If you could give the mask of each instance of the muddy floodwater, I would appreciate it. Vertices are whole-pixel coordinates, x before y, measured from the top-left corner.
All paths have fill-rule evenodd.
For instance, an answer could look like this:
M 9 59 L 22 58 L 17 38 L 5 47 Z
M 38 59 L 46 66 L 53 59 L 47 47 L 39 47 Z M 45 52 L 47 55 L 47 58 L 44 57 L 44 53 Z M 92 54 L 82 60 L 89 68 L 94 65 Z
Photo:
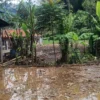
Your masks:
M 40 67 L 42 68 L 32 67 L 25 68 L 18 66 L 19 67 L 7 68 L 0 68 L 0 100 L 100 100 L 100 65 L 82 66 L 75 66 L 71 65 L 73 66 L 59 67 L 50 67 L 46 68 Z

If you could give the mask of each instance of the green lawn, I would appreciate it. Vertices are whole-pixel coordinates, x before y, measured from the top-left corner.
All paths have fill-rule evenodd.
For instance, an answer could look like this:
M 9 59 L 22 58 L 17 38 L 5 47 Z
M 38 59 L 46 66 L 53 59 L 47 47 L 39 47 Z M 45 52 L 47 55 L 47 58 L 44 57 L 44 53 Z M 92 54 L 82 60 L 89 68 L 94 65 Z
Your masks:
M 43 45 L 53 44 L 53 40 L 43 39 Z M 55 44 L 59 44 L 59 41 L 57 40 L 55 40 Z M 88 41 L 86 39 L 85 41 L 85 45 L 88 45 Z M 80 43 L 78 44 L 82 44 L 82 41 L 84 44 L 84 40 L 80 40 Z
M 53 44 L 53 40 L 43 39 L 43 45 Z M 55 40 L 55 44 L 58 44 L 60 42 L 57 40 Z

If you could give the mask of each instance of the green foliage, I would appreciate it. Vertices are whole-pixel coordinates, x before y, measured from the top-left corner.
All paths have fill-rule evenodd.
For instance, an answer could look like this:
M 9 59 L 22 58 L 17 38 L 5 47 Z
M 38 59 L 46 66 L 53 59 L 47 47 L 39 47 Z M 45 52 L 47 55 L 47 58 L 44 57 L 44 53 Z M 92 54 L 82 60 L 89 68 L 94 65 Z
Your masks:
M 25 2 L 22 0 L 21 1 L 18 6 L 17 15 L 21 17 L 21 19 L 27 19 L 29 15 L 29 4 L 28 6 L 27 2 Z
M 79 38 L 82 40 L 87 40 L 93 35 L 95 34 L 93 33 L 83 33 L 82 36 L 81 34 Z
M 77 33 L 82 33 L 83 31 L 87 29 L 88 23 L 88 22 L 90 18 L 87 17 L 89 17 L 87 12 L 86 11 L 82 11 L 81 10 L 77 11 L 74 21 L 75 25 L 75 29 L 79 32 Z
M 84 0 L 61 0 L 64 1 L 65 5 L 66 5 L 66 9 L 68 9 L 72 10 L 73 7 L 73 11 L 76 12 L 79 10 L 82 10 L 83 9 L 82 4 Z
M 92 55 L 92 54 L 86 53 L 88 54 L 82 55 L 82 58 L 81 56 L 82 63 L 88 63 L 90 61 L 94 61 L 95 60 L 95 56 Z
M 83 4 L 82 4 L 85 11 L 86 11 L 93 15 L 96 15 L 95 10 L 96 12 L 96 1 L 98 0 L 84 0 Z
M 74 23 L 75 15 L 71 13 L 63 19 L 63 21 L 64 33 L 66 34 L 71 31 L 73 31 L 74 27 Z
M 98 1 L 96 6 L 96 1 L 98 0 L 64 0 L 64 1 L 66 5 L 65 5 L 60 1 L 62 0 L 43 0 L 43 3 L 41 0 L 41 4 L 35 7 L 32 3 L 33 2 L 25 2 L 22 0 L 19 5 L 17 10 L 17 14 L 15 15 L 9 14 L 9 12 L 8 11 L 9 18 L 6 15 L 6 19 L 9 19 L 10 18 L 10 21 L 14 23 L 16 29 L 21 28 L 25 33 L 26 37 L 24 39 L 21 32 L 20 35 L 16 35 L 16 33 L 13 34 L 13 40 L 16 51 L 21 53 L 22 54 L 23 50 L 27 52 L 27 48 L 30 47 L 31 54 L 34 52 L 35 55 L 35 49 L 33 50 L 31 49 L 34 48 L 36 48 L 35 39 L 34 40 L 34 35 L 36 32 L 41 33 L 46 37 L 53 40 L 53 44 L 55 41 L 55 40 L 59 41 L 61 49 L 62 55 L 62 56 L 61 60 L 67 62 L 69 55 L 69 62 L 78 63 L 76 62 L 81 62 L 80 57 L 81 59 L 81 53 L 77 45 L 79 42 L 85 49 L 86 44 L 85 40 L 89 40 L 90 48 L 90 49 L 94 49 L 94 44 L 97 42 L 94 42 L 100 39 L 100 2 Z M 4 15 L 0 16 L 3 18 Z M 86 58 L 89 58 L 87 55 Z M 97 17 L 96 15 L 97 13 Z
M 48 4 L 50 3 L 44 3 L 46 4 L 43 4 L 39 7 L 36 9 L 37 14 L 36 12 L 37 20 L 37 29 L 42 29 L 40 28 L 44 29 L 51 30 L 51 24 L 56 25 L 58 24 L 61 19 L 62 21 L 62 16 L 64 16 L 64 10 L 62 8 L 64 7 L 61 5 L 59 5 L 55 3 L 52 5 Z
M 29 33 L 27 25 L 24 23 L 22 23 L 22 28 L 25 33 L 26 37 L 29 38 L 30 37 L 30 33 Z
M 77 63 L 82 63 L 81 57 L 81 53 L 80 50 L 76 49 L 74 49 L 70 48 L 69 57 L 69 62 L 70 64 Z
M 72 1 L 74 0 L 70 0 L 71 5 L 72 3 L 73 9 L 76 13 L 78 10 L 83 10 L 82 4 L 84 0 L 76 0 Z
M 79 39 L 78 35 L 74 32 L 68 32 L 66 35 L 66 37 L 70 40 L 68 41 L 75 42 L 79 40 Z
M 96 9 L 96 13 L 100 20 L 100 1 L 97 1 Z

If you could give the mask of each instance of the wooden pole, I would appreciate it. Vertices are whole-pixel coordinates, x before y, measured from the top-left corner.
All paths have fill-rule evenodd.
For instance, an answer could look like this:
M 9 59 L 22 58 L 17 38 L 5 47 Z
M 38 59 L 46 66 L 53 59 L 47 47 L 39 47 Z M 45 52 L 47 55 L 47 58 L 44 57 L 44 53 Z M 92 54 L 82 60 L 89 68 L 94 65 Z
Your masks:
M 2 64 L 3 62 L 3 53 L 2 40 L 2 30 L 0 28 L 0 60 Z

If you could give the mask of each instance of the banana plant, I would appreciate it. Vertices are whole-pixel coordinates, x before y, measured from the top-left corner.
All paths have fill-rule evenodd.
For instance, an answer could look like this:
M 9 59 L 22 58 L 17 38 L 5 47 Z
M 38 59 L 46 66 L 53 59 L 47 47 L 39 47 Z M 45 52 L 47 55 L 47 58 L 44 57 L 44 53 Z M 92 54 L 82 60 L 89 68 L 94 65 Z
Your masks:
M 93 33 L 84 33 L 82 34 L 78 37 L 82 40 L 89 40 L 90 36 L 95 34 Z
M 75 63 L 80 62 L 81 64 L 80 54 L 80 50 L 79 52 L 77 45 L 78 47 L 79 40 L 80 42 L 78 34 L 73 31 L 74 32 L 69 32 L 65 35 L 66 39 L 67 37 L 69 41 L 69 44 L 73 43 L 74 44 L 73 48 L 71 45 L 69 48 L 69 63 Z M 75 47 L 74 48 L 74 46 L 75 46 Z
M 74 40 L 77 41 L 77 37 L 75 33 L 74 35 L 75 31 L 74 33 L 74 21 L 75 17 L 74 14 L 70 13 L 66 16 L 63 16 L 63 17 L 59 25 L 58 29 L 58 33 L 59 33 L 57 37 L 59 40 L 61 50 L 62 54 L 61 61 L 66 62 L 64 63 L 68 63 L 68 56 L 69 54 L 68 55 L 69 49 L 69 44 L 71 44 L 71 46 L 72 46 L 74 42 L 73 43 Z
M 30 42 L 30 37 L 31 35 L 29 31 L 28 32 L 28 28 L 26 24 L 24 23 L 22 23 L 22 27 L 21 27 L 24 32 L 26 37 L 25 40 L 25 45 L 26 49 L 25 50 L 26 54 L 26 58 L 29 54 L 28 53 L 29 49 L 30 48 L 28 48 L 30 44 L 29 40 Z
M 89 48 L 93 50 L 91 50 L 94 55 L 94 51 L 93 53 L 94 49 L 94 44 L 95 46 L 95 52 L 96 56 L 98 56 L 98 52 L 97 47 L 98 49 L 97 43 L 98 45 L 98 41 L 100 38 L 99 39 L 100 35 L 99 32 L 100 34 L 100 1 L 97 1 L 96 8 L 96 12 L 97 18 L 96 18 L 92 16 L 92 20 L 94 24 L 95 27 L 93 28 L 96 32 L 95 31 L 96 35 L 95 33 L 92 37 L 91 35 L 90 42 L 91 43 L 89 43 L 91 48 Z M 94 37 L 95 37 L 95 38 L 94 39 Z
M 93 33 L 84 33 L 80 35 L 79 38 L 81 41 L 80 42 L 84 47 L 84 55 L 86 53 L 86 49 L 85 49 L 88 44 L 87 44 L 86 40 L 89 40 L 89 45 L 91 40 L 92 41 L 91 39 L 90 41 L 91 37 L 95 34 Z M 90 46 L 91 46 L 91 45 L 90 44 Z
M 78 35 L 76 34 L 78 33 L 72 32 L 68 32 L 65 36 L 68 38 L 70 42 L 76 43 L 79 39 Z
M 26 6 L 26 3 L 24 4 L 23 5 L 24 1 L 22 0 L 20 4 L 24 6 L 22 7 L 23 6 L 19 6 L 19 10 L 17 12 L 17 16 L 14 16 L 13 20 L 15 23 L 15 27 L 18 28 L 23 29 L 24 32 L 26 36 L 25 40 L 26 42 L 25 41 L 26 45 L 26 50 L 28 46 L 28 43 L 31 43 L 29 44 L 30 46 L 30 50 L 32 59 L 32 63 L 35 62 L 36 62 L 36 48 L 33 48 L 33 44 L 35 43 L 34 34 L 35 36 L 35 24 L 36 20 L 35 15 L 35 6 L 31 4 L 33 3 L 30 2 L 30 0 L 29 1 Z M 25 11 L 26 9 L 26 13 Z M 27 53 L 27 50 L 26 51 Z
M 100 32 L 100 1 L 97 1 L 96 8 L 96 14 L 98 18 L 97 20 L 96 18 L 92 16 L 93 23 L 95 24 L 95 27 L 98 32 Z M 99 34 L 98 33 L 98 35 L 99 35 Z
M 96 14 L 98 17 L 100 21 L 100 1 L 97 1 L 96 8 Z
M 11 51 L 12 52 L 11 55 L 12 57 L 16 56 L 16 62 L 18 62 L 18 59 L 17 59 L 19 55 L 20 57 L 21 55 L 22 59 L 25 54 L 24 50 L 25 52 L 25 44 L 24 46 L 25 40 L 21 32 L 19 33 L 16 32 L 18 31 L 14 32 L 13 31 L 12 38 L 12 43 L 13 47 Z M 14 55 L 12 51 L 15 51 L 15 53 Z
M 66 35 L 69 31 L 70 33 L 74 28 L 74 23 L 75 15 L 71 13 L 63 19 L 64 32 Z

